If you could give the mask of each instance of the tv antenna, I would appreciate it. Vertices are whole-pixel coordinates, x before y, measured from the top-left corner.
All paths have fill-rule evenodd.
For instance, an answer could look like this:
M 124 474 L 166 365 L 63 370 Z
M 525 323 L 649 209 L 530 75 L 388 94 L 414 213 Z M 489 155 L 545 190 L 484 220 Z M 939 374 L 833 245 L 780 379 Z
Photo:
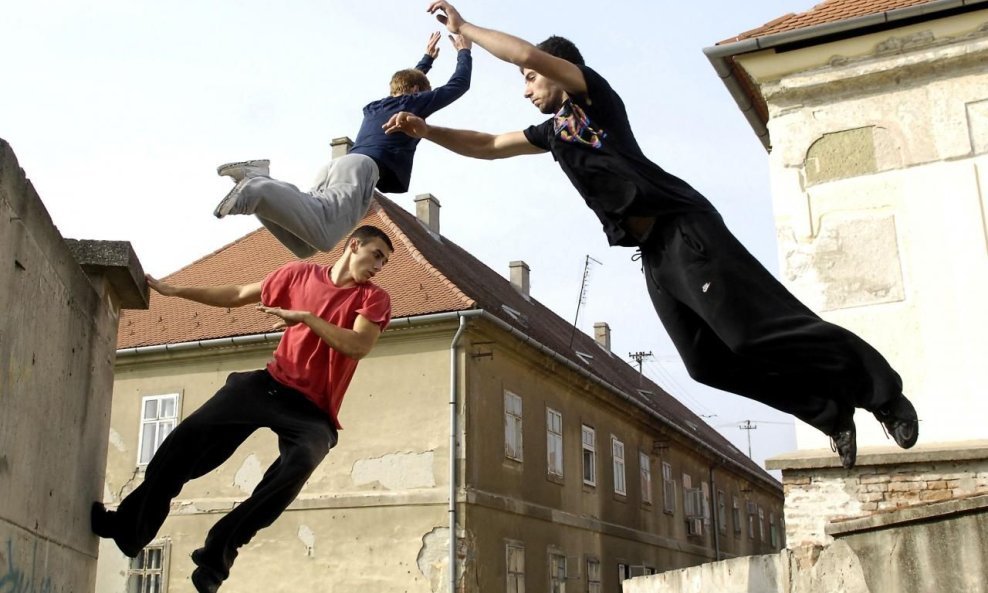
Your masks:
M 569 347 L 572 348 L 574 338 L 581 306 L 586 303 L 587 292 L 589 284 L 591 268 L 591 262 L 600 265 L 604 264 L 588 255 L 586 256 L 583 274 L 581 282 L 580 294 L 572 329 L 569 343 Z

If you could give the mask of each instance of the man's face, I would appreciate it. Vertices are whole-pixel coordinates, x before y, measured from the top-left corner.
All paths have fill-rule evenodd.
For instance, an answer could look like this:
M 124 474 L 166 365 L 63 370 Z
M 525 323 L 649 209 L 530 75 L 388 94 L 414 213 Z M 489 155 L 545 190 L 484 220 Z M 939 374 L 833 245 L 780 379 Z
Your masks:
M 358 239 L 351 239 L 348 247 L 352 252 L 349 268 L 355 283 L 359 284 L 366 283 L 378 273 L 387 264 L 392 252 L 380 238 L 370 238 L 361 245 Z
M 554 82 L 531 69 L 525 68 L 522 72 L 525 82 L 524 97 L 529 100 L 544 114 L 553 114 L 559 110 L 565 99 L 564 91 Z

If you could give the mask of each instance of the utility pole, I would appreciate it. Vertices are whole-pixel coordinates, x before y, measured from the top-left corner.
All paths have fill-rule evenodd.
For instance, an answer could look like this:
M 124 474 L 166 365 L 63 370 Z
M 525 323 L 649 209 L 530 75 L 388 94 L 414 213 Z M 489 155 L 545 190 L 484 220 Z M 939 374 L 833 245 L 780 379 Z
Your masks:
M 752 420 L 745 420 L 743 424 L 739 424 L 738 427 L 739 429 L 747 431 L 748 456 L 752 459 L 751 442 L 751 431 L 757 428 L 757 424 L 752 424 Z
M 629 353 L 629 357 L 634 360 L 635 360 L 639 367 L 639 385 L 641 385 L 643 372 L 642 367 L 643 361 L 644 359 L 652 357 L 653 355 L 651 351 L 647 352 L 638 351 L 640 352 Z

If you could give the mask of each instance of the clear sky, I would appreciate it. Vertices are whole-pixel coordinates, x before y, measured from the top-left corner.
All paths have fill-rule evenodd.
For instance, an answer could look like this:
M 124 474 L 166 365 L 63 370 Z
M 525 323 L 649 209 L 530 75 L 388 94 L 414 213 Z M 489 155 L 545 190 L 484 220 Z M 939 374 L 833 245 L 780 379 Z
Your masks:
M 225 161 L 270 158 L 272 176 L 308 188 L 318 168 L 328 159 L 330 138 L 357 135 L 363 104 L 386 95 L 392 72 L 417 63 L 429 34 L 441 28 L 426 11 L 426 0 L 318 1 L 307 0 L 123 1 L 38 0 L 6 3 L 0 23 L 0 54 L 6 57 L 0 85 L 0 136 L 10 143 L 64 237 L 130 241 L 147 272 L 165 276 L 259 227 L 251 217 L 214 218 L 210 213 L 231 182 L 216 176 L 215 166 Z M 455 4 L 467 20 L 537 42 L 554 33 L 571 38 L 587 60 L 622 95 L 641 147 L 652 160 L 694 185 L 718 207 L 739 239 L 774 273 L 777 267 L 766 154 L 701 50 L 788 13 L 811 9 L 815 0 L 709 0 L 705 2 L 465 0 Z M 424 141 L 419 147 L 409 193 L 389 197 L 414 212 L 413 196 L 432 192 L 441 202 L 442 233 L 507 277 L 509 260 L 525 260 L 531 268 L 532 295 L 569 321 L 574 319 L 586 255 L 596 259 L 577 327 L 591 334 L 594 321 L 608 321 L 615 353 L 652 351 L 643 371 L 746 451 L 749 433 L 736 427 L 747 418 L 759 422 L 750 436 L 755 461 L 796 448 L 791 418 L 748 400 L 702 387 L 687 377 L 648 300 L 638 262 L 631 262 L 632 249 L 608 247 L 597 221 L 548 154 L 493 162 L 465 159 Z M 473 84 L 466 96 L 431 119 L 435 124 L 493 132 L 520 130 L 545 118 L 522 97 L 522 78 L 516 69 L 475 48 Z M 451 75 L 455 53 L 446 39 L 429 79 L 437 86 Z

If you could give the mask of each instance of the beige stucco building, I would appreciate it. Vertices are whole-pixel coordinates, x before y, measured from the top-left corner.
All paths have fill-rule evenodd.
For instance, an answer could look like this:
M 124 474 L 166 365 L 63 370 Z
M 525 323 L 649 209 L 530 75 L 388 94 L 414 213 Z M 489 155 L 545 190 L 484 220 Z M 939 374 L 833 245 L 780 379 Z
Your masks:
M 385 272 L 374 279 L 392 294 L 395 319 L 372 353 L 362 361 L 341 410 L 341 439 L 286 513 L 243 548 L 223 591 L 415 592 L 450 591 L 452 561 L 459 591 L 619 591 L 619 578 L 782 548 L 782 486 L 708 425 L 609 350 L 609 328 L 599 323 L 597 339 L 578 333 L 529 294 L 527 265 L 513 261 L 509 281 L 439 234 L 438 201 L 420 195 L 416 217 L 379 195 L 366 220 L 388 231 L 397 247 Z M 230 372 L 264 366 L 279 334 L 269 334 L 270 321 L 249 307 L 226 311 L 153 295 L 150 310 L 121 318 L 104 500 L 112 507 L 141 481 L 143 465 L 168 430 L 212 395 Z M 272 433 L 259 430 L 218 470 L 185 486 L 155 543 L 134 562 L 106 542 L 100 547 L 99 593 L 120 593 L 143 582 L 147 591 L 192 592 L 190 555 L 219 516 L 249 494 L 278 453 Z M 253 282 L 293 257 L 261 229 L 175 273 L 168 280 L 182 285 Z M 331 263 L 339 252 L 317 256 L 318 262 Z M 451 521 L 455 526 L 454 555 L 449 546 Z
M 983 0 L 829 0 L 804 13 L 785 16 L 705 50 L 769 153 L 782 279 L 801 299 L 824 316 L 862 335 L 886 356 L 903 377 L 906 393 L 919 410 L 922 443 L 985 438 L 983 390 L 986 380 L 988 310 L 982 305 L 988 289 L 988 224 L 986 218 L 988 174 L 988 3 Z M 877 421 L 858 413 L 858 445 L 889 445 Z M 797 441 L 801 450 L 826 446 L 826 437 L 797 422 Z

